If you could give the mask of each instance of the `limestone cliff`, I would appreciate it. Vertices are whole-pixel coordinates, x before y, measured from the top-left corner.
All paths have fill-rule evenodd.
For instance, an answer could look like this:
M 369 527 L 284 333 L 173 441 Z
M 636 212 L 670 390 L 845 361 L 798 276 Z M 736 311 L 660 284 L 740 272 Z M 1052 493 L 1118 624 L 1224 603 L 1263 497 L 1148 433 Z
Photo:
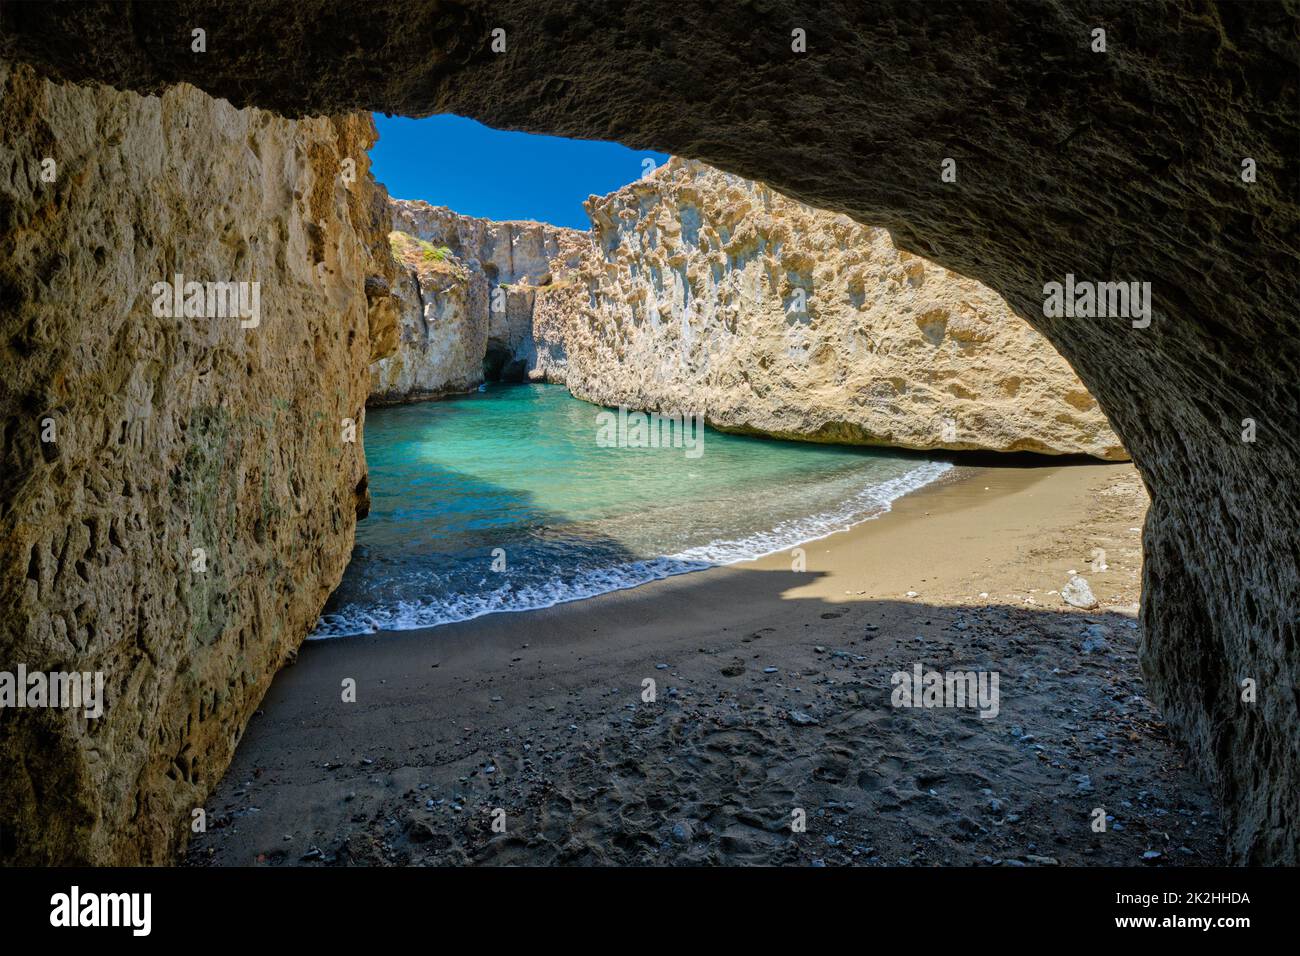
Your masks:
M 182 84 L 159 97 L 46 82 L 28 67 L 0 63 L 0 435 L 0 670 L 102 672 L 105 712 L 96 720 L 69 709 L 5 709 L 0 719 L 0 859 L 28 863 L 169 863 L 209 789 L 219 778 L 275 671 L 292 657 L 349 561 L 356 517 L 367 508 L 367 473 L 361 445 L 369 362 L 396 330 L 385 197 L 369 177 L 367 151 L 376 134 L 368 115 L 295 121 L 226 103 Z M 222 282 L 257 283 L 256 315 L 205 313 L 206 284 Z M 179 276 L 201 284 L 192 312 L 154 288 Z
M 580 232 L 535 222 L 499 222 L 466 216 L 419 201 L 392 200 L 392 250 L 403 271 L 394 292 L 401 305 L 396 353 L 376 363 L 371 370 L 371 403 L 379 404 L 425 398 L 468 389 L 485 380 L 522 381 L 534 361 L 532 322 L 536 290 L 552 280 L 552 267 L 562 267 Z
M 591 232 L 465 217 L 421 202 L 393 201 L 393 248 L 410 273 L 397 286 L 402 305 L 400 348 L 372 368 L 371 401 L 406 400 L 468 389 L 486 377 L 515 382 L 527 378 L 565 383 L 575 396 L 600 404 L 659 410 L 703 411 L 716 427 L 796 439 L 904 447 L 1087 454 L 1112 460 L 1127 457 L 1099 408 L 1062 358 L 993 292 L 971 280 L 895 248 L 887 232 L 789 200 L 765 187 L 696 162 L 673 159 L 654 174 L 606 196 L 588 199 Z
M 393 292 L 399 304 L 397 345 L 393 354 L 376 362 L 370 369 L 370 403 L 380 404 L 434 397 L 451 392 L 466 391 L 481 381 L 487 345 L 488 290 L 486 277 L 443 249 L 417 241 L 408 234 L 394 231 L 389 238 L 401 273 Z
M 538 312 L 539 373 L 592 403 L 659 410 L 702 411 L 717 428 L 808 440 L 907 447 L 1084 454 L 1113 460 L 1127 457 L 1095 402 L 1062 358 L 997 295 L 976 282 L 896 248 L 886 231 L 782 197 L 766 186 L 676 157 L 653 174 L 604 197 L 587 200 L 594 233 L 578 269 L 565 273 Z

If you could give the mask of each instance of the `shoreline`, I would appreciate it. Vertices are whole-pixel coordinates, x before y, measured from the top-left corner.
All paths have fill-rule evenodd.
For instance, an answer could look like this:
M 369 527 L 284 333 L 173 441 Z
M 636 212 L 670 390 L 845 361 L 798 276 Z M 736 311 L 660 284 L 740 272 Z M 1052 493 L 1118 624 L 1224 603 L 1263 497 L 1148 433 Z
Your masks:
M 277 677 L 207 806 L 211 828 L 190 844 L 190 864 L 633 864 L 758 863 L 1029 865 L 1222 862 L 1217 816 L 1205 788 L 1188 770 L 1141 692 L 1135 619 L 1145 494 L 1131 464 L 965 467 L 896 500 L 888 513 L 805 544 L 807 571 L 793 572 L 788 552 L 664 579 L 570 603 L 427 628 L 308 642 Z M 969 710 L 901 710 L 890 707 L 890 675 L 918 664 L 1000 672 L 1001 713 L 990 721 Z M 1088 577 L 1102 606 L 1090 612 L 1069 608 L 1055 593 L 1075 568 Z M 1120 825 L 1104 835 L 1090 832 L 1088 815 L 1100 804 Z M 807 833 L 789 831 L 791 808 L 808 809 Z M 1092 547 L 1107 549 L 1107 572 L 1087 570 Z M 339 700 L 344 679 L 356 682 L 356 703 Z M 496 810 L 505 812 L 506 833 L 491 829 Z M 656 700 L 643 700 L 646 679 L 656 681 Z
M 906 487 L 896 496 L 880 502 L 880 510 L 840 527 L 818 533 L 814 537 L 802 538 L 753 556 L 730 561 L 713 562 L 702 554 L 723 547 L 738 547 L 763 536 L 773 534 L 775 529 L 753 533 L 745 537 L 724 541 L 715 541 L 671 555 L 643 559 L 613 570 L 630 575 L 634 568 L 650 575 L 643 580 L 628 578 L 629 582 L 591 593 L 558 598 L 550 603 L 482 610 L 470 616 L 428 624 L 414 624 L 408 627 L 376 628 L 364 631 L 317 634 L 325 615 L 304 640 L 312 642 L 430 630 L 462 623 L 497 614 L 527 613 L 597 599 L 607 594 L 633 590 L 676 577 L 704 573 L 723 568 L 749 564 L 778 555 L 783 555 L 888 515 L 898 502 L 929 487 L 950 480 L 957 480 L 964 469 L 949 462 L 935 460 L 922 462 L 904 476 L 882 481 L 863 489 L 858 493 L 876 492 L 896 482 L 908 479 L 930 466 L 943 466 L 938 474 L 918 485 Z M 801 519 L 810 522 L 826 522 L 831 512 L 824 512 Z M 699 557 L 692 556 L 693 551 L 701 553 Z M 838 507 L 846 507 L 847 501 Z

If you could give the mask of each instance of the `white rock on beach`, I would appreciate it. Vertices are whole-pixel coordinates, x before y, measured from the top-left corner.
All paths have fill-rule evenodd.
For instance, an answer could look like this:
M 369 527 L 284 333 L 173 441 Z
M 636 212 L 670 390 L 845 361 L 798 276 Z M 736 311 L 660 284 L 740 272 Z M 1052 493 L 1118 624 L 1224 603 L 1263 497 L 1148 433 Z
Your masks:
M 1098 603 L 1092 592 L 1088 583 L 1084 578 L 1076 575 L 1070 578 L 1069 582 L 1061 590 L 1061 595 L 1064 601 L 1069 605 L 1083 609 L 1092 609 L 1097 607 Z

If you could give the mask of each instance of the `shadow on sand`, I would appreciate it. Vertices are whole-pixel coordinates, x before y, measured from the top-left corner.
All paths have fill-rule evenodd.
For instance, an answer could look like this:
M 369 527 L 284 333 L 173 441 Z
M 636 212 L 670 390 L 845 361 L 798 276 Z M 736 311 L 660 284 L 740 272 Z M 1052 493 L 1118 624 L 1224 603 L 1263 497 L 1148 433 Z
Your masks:
M 889 600 L 833 601 L 790 597 L 814 575 L 731 566 L 544 610 L 490 616 L 439 628 L 308 643 L 295 666 L 280 673 L 208 808 L 212 824 L 189 848 L 192 864 L 864 864 L 1066 865 L 1219 863 L 1223 859 L 1217 814 L 1141 692 L 1135 621 L 1125 615 L 1042 610 L 1004 605 L 944 606 Z M 892 707 L 892 674 L 924 669 L 998 672 L 1000 710 L 991 720 L 970 709 Z M 356 680 L 356 703 L 340 700 L 345 678 Z

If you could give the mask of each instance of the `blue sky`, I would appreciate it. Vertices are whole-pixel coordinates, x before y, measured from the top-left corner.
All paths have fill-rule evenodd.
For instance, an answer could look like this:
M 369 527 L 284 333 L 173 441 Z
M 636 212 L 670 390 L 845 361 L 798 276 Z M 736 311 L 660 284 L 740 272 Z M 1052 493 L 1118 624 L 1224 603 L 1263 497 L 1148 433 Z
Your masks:
M 422 199 L 466 215 L 495 219 L 531 219 L 585 230 L 590 224 L 581 204 L 589 195 L 607 193 L 637 179 L 647 158 L 660 165 L 668 156 L 650 151 L 634 151 L 618 144 L 494 130 L 471 120 L 449 114 L 417 119 L 374 115 L 380 138 L 371 152 L 374 175 L 396 199 Z

